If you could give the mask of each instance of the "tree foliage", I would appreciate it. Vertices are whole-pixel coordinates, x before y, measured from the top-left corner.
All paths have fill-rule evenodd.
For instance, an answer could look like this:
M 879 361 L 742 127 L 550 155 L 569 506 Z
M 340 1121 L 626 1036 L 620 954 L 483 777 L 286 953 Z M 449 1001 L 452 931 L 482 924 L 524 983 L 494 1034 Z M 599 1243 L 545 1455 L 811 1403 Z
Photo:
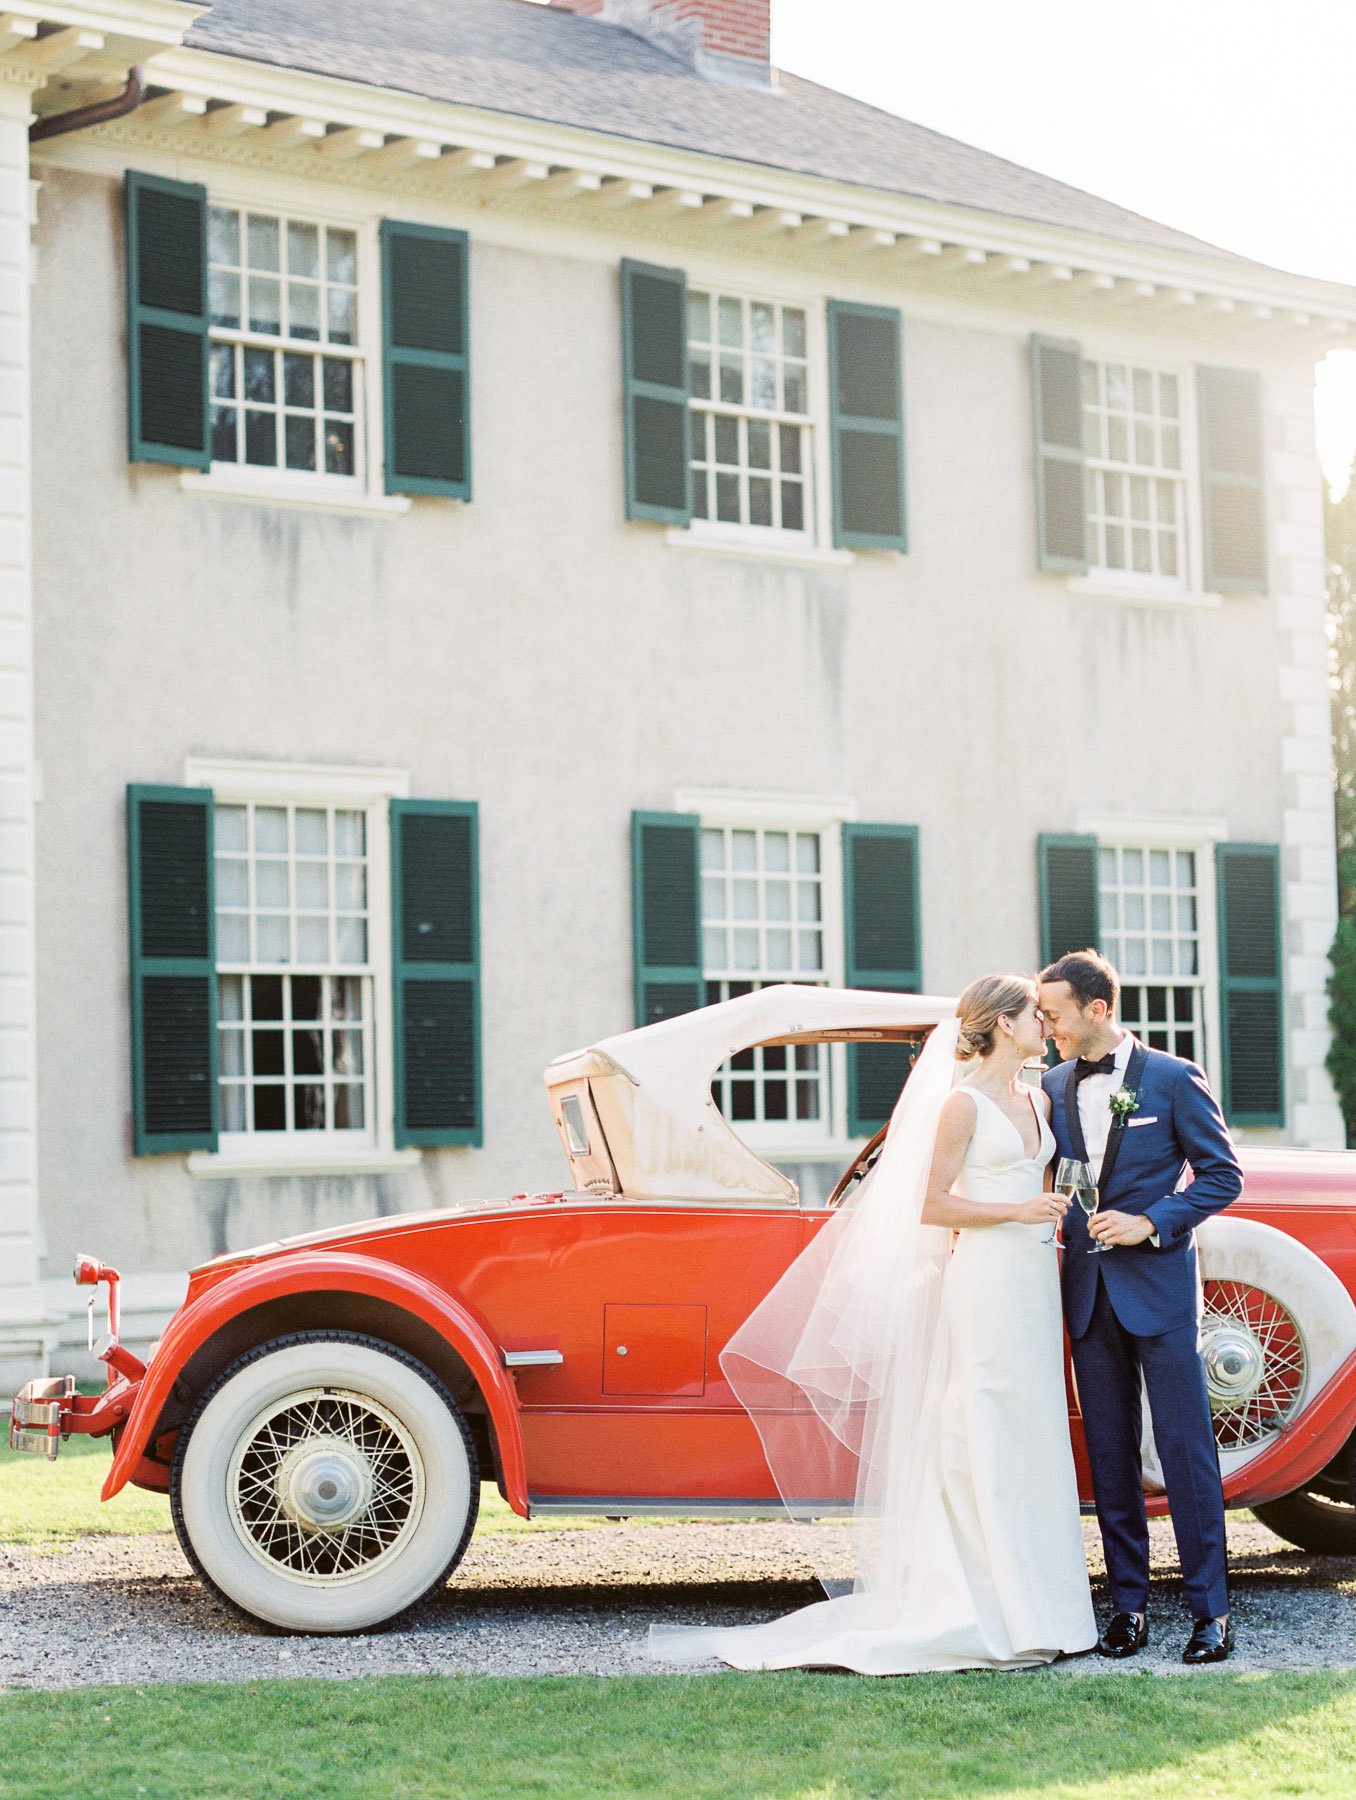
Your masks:
M 1356 464 L 1349 487 L 1341 500 L 1327 499 L 1326 511 L 1327 578 L 1339 900 L 1339 924 L 1330 954 L 1333 970 L 1328 985 L 1333 1042 L 1327 1061 L 1343 1112 L 1348 1144 L 1356 1146 Z

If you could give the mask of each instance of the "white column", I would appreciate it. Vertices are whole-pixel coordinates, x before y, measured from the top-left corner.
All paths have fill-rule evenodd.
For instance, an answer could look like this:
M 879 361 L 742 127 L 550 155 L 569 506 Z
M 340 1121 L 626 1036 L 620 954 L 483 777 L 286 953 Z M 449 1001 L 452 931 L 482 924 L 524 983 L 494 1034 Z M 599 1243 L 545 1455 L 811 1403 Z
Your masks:
M 1279 673 L 1283 728 L 1280 750 L 1284 809 L 1281 833 L 1286 1011 L 1286 1072 L 1290 1141 L 1310 1148 L 1343 1148 L 1345 1126 L 1324 1061 L 1331 1041 L 1326 984 L 1331 968 L 1328 956 L 1337 926 L 1337 890 L 1322 501 L 1315 443 L 1312 379 L 1274 380 L 1270 385 L 1269 497 L 1274 507 L 1271 529 L 1278 580 L 1277 617 L 1282 648 Z
M 31 210 L 28 132 L 32 90 L 42 80 L 25 71 L 0 68 L 0 1381 L 43 1373 L 56 1322 L 45 1315 L 39 1278 L 41 1238 L 36 1161 L 34 746 L 30 402 Z

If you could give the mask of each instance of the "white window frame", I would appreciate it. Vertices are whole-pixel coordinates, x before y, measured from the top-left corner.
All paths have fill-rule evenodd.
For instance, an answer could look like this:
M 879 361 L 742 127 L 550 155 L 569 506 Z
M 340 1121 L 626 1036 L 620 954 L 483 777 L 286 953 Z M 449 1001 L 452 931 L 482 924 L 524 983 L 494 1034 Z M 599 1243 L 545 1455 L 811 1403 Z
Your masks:
M 674 795 L 674 811 L 698 816 L 703 826 L 816 832 L 820 835 L 823 985 L 842 987 L 845 967 L 842 826 L 857 819 L 856 802 L 852 799 L 720 789 L 682 789 Z M 828 1106 L 818 1127 L 802 1121 L 731 1123 L 736 1135 L 764 1160 L 779 1164 L 826 1161 L 844 1162 L 860 1145 L 848 1135 L 846 1044 L 828 1045 Z
M 411 497 L 384 493 L 385 450 L 382 381 L 382 280 L 378 217 L 369 203 L 357 204 L 350 197 L 291 185 L 280 187 L 214 170 L 208 179 L 207 207 L 227 207 L 352 230 L 356 236 L 358 330 L 355 345 L 344 347 L 361 370 L 356 394 L 355 474 L 349 477 L 244 464 L 213 463 L 208 471 L 184 470 L 179 485 L 185 493 L 219 500 L 392 518 L 410 511 Z M 307 354 L 325 355 L 325 344 L 307 340 L 302 347 Z M 283 339 L 267 340 L 276 349 L 284 346 Z M 214 339 L 208 326 L 209 353 Z
M 364 1143 L 335 1141 L 335 1134 L 278 1132 L 231 1134 L 224 1149 L 192 1152 L 187 1159 L 191 1175 L 209 1177 L 386 1172 L 419 1164 L 419 1150 L 394 1148 L 394 1058 L 389 799 L 409 797 L 407 770 L 190 757 L 185 763 L 184 780 L 187 786 L 210 788 L 220 804 L 263 804 L 330 805 L 366 814 L 369 955 L 372 1004 L 368 1043 L 372 1049 L 371 1112 Z
M 692 522 L 710 536 L 734 537 L 743 542 L 763 541 L 797 550 L 818 546 L 823 535 L 820 517 L 816 451 L 822 428 L 816 418 L 813 367 L 818 352 L 815 328 L 815 308 L 802 299 L 755 292 L 740 284 L 699 282 L 689 277 L 686 292 L 706 292 L 712 302 L 711 395 L 706 400 L 689 400 L 688 465 L 692 465 L 690 421 L 693 412 L 706 416 L 723 415 L 746 420 L 767 421 L 771 431 L 788 424 L 800 430 L 809 455 L 800 472 L 805 522 L 800 529 L 695 517 Z M 746 310 L 757 304 L 802 312 L 805 323 L 805 410 L 801 415 L 760 409 L 747 402 L 737 405 L 719 399 L 719 299 L 737 299 Z M 739 464 L 741 485 L 752 465 Z M 740 350 L 746 360 L 756 354 L 749 345 Z M 785 358 L 779 348 L 774 358 L 779 366 Z
M 1197 929 L 1204 1057 L 1198 1053 L 1196 1060 L 1204 1068 L 1212 1087 L 1218 1089 L 1221 1078 L 1221 1023 L 1218 925 L 1215 871 L 1215 846 L 1229 837 L 1226 821 L 1220 817 L 1171 815 L 1084 815 L 1077 817 L 1077 831 L 1096 837 L 1098 846 L 1139 849 L 1173 849 L 1194 851 L 1196 859 Z M 1153 979 L 1134 977 L 1134 985 L 1155 985 Z
M 298 356 L 311 364 L 316 375 L 314 405 L 302 410 L 311 420 L 312 451 L 318 454 L 315 468 L 294 470 L 284 463 L 254 464 L 239 456 L 211 464 L 214 469 L 260 468 L 317 481 L 340 481 L 346 490 L 366 486 L 367 434 L 367 379 L 362 347 L 363 301 L 357 231 L 301 209 L 276 210 L 216 201 L 208 202 L 209 356 L 214 363 L 217 348 L 230 348 L 233 365 L 243 371 L 243 355 L 253 350 L 266 353 L 277 368 L 278 357 Z M 294 278 L 316 288 L 318 324 L 314 340 L 254 328 L 248 316 L 250 218 L 272 222 L 278 230 L 279 274 L 260 271 L 260 279 L 277 281 L 280 319 L 290 310 L 290 286 Z M 347 363 L 351 379 L 352 472 L 346 475 L 325 469 L 319 459 L 319 423 L 328 410 L 324 396 L 324 362 Z M 237 278 L 240 318 L 235 327 L 216 324 L 211 317 L 212 264 L 211 260 L 212 213 L 224 213 L 235 219 L 238 262 L 230 268 Z M 288 241 L 293 226 L 311 227 L 326 242 L 322 273 L 315 283 L 282 270 L 289 257 Z M 333 286 L 353 293 L 355 332 L 351 342 L 333 342 L 319 333 L 328 329 L 320 303 Z M 331 283 L 328 273 L 329 236 L 340 231 L 353 238 L 353 284 Z M 275 447 L 286 457 L 285 375 L 275 386 L 274 404 L 263 409 L 274 416 Z M 242 378 L 233 397 L 219 397 L 235 413 L 237 446 L 250 405 Z M 276 442 L 280 423 L 284 426 L 281 445 Z M 218 396 L 210 395 L 214 411 Z
M 1172 577 L 1101 568 L 1090 563 L 1087 575 L 1069 576 L 1067 586 L 1077 595 L 1173 606 L 1219 607 L 1223 599 L 1204 589 L 1203 524 L 1194 364 L 1163 353 L 1163 346 L 1095 338 L 1081 341 L 1081 361 L 1112 362 L 1174 375 L 1178 381 L 1184 549 L 1180 576 Z M 1090 534 L 1090 510 L 1085 491 L 1084 518 Z M 1085 466 L 1100 465 L 1100 459 L 1085 458 Z
M 792 283 L 777 287 L 749 283 L 747 268 L 719 268 L 695 262 L 686 268 L 687 288 L 805 311 L 806 322 L 807 411 L 802 419 L 809 442 L 809 467 L 805 477 L 806 529 L 798 531 L 693 518 L 686 528 L 673 527 L 666 535 L 667 543 L 679 547 L 721 552 L 743 557 L 817 564 L 851 565 L 854 553 L 833 549 L 831 542 L 832 500 L 829 434 L 827 303 L 821 291 L 797 291 Z M 685 453 L 691 466 L 690 439 L 685 437 Z M 684 314 L 685 352 L 687 344 L 686 310 Z
M 1148 375 L 1156 388 L 1164 376 L 1170 378 L 1177 387 L 1177 411 L 1172 425 L 1177 434 L 1178 461 L 1175 467 L 1127 460 L 1118 462 L 1105 455 L 1085 450 L 1085 468 L 1088 472 L 1144 481 L 1147 487 L 1162 482 L 1175 488 L 1177 501 L 1172 529 L 1177 542 L 1177 571 L 1114 568 L 1100 561 L 1092 563 L 1098 573 L 1108 577 L 1126 575 L 1166 588 L 1181 589 L 1188 585 L 1190 540 L 1187 531 L 1187 487 L 1190 473 L 1185 460 L 1185 437 L 1182 420 L 1185 401 L 1183 381 L 1176 369 L 1165 369 L 1141 359 L 1121 363 L 1111 358 L 1085 357 L 1099 372 L 1100 403 L 1091 409 L 1110 420 L 1106 389 L 1108 367 L 1118 365 L 1129 379 L 1129 408 L 1124 414 L 1128 456 L 1135 448 L 1132 440 L 1138 413 L 1134 405 L 1134 377 L 1138 372 Z M 1151 559 L 1158 560 L 1157 526 L 1146 522 L 1141 528 L 1149 533 Z M 1130 519 L 1116 527 L 1125 533 L 1127 552 L 1136 527 Z M 1085 503 L 1085 518 L 1091 532 L 1095 509 Z M 1164 415 L 1156 411 L 1150 415 L 1161 432 Z M 1090 403 L 1085 389 L 1083 405 L 1085 422 Z M 1156 515 L 1158 501 L 1154 496 L 1150 506 Z

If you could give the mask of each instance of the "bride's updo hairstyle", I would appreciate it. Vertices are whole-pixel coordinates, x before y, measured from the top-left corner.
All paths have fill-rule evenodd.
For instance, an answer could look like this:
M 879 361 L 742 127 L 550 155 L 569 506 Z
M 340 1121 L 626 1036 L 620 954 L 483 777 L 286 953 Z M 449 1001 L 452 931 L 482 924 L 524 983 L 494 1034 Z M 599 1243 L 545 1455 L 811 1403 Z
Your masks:
M 983 976 L 969 984 L 958 1000 L 955 1012 L 961 1023 L 956 1053 L 958 1061 L 968 1061 L 989 1055 L 994 1047 L 998 1019 L 1003 1016 L 1014 1017 L 1022 1012 L 1034 997 L 1034 985 L 1031 978 L 1012 974 Z

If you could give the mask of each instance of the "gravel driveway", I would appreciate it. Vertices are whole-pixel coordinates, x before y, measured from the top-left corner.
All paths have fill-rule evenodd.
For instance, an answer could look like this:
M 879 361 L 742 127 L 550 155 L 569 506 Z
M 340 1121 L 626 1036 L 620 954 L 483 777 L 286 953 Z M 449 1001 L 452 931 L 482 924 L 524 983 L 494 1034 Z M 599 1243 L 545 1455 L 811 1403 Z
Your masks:
M 444 1593 L 406 1626 L 361 1638 L 277 1637 L 243 1623 L 210 1596 L 191 1573 L 173 1537 L 90 1538 L 54 1553 L 0 1547 L 0 1687 L 68 1687 L 91 1683 L 238 1679 L 272 1675 L 346 1678 L 375 1673 L 610 1674 L 663 1672 L 643 1648 L 650 1622 L 741 1622 L 775 1614 L 819 1596 L 793 1526 L 729 1522 L 488 1535 L 476 1542 Z M 1356 1667 L 1356 1561 L 1315 1557 L 1293 1549 L 1244 1513 L 1229 1524 L 1237 1652 L 1227 1667 L 1237 1670 Z M 1185 1673 L 1178 1659 L 1191 1624 L 1175 1568 L 1170 1526 L 1155 1523 L 1151 1651 L 1121 1666 L 1090 1656 L 1062 1666 L 1071 1675 L 1117 1668 Z M 1099 1613 L 1106 1611 L 1096 1526 L 1085 1527 Z M 842 1528 L 822 1526 L 826 1537 L 842 1542 Z

